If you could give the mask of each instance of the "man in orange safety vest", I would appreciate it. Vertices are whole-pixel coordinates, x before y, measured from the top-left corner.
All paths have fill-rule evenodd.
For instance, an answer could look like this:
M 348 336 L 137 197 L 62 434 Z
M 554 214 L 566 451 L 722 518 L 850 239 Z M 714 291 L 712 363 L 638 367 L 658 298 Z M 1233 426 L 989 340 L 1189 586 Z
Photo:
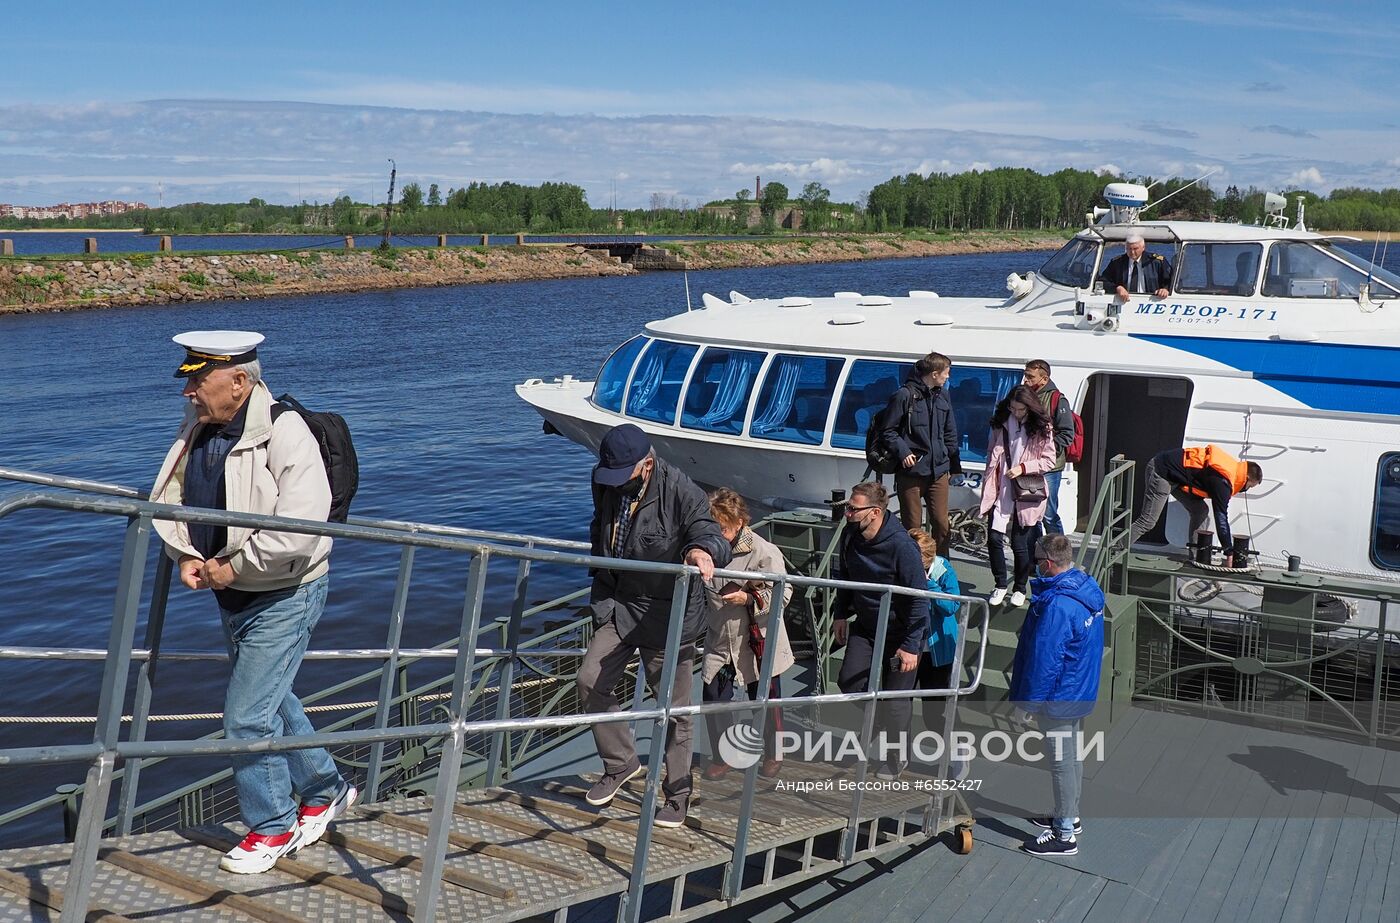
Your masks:
M 1135 542 L 1157 525 L 1169 497 L 1175 497 L 1187 510 L 1190 517 L 1189 536 L 1193 539 L 1204 527 L 1207 515 L 1205 500 L 1209 498 L 1214 515 L 1216 534 L 1227 555 L 1224 566 L 1234 567 L 1228 509 L 1230 498 L 1262 482 L 1262 470 L 1257 463 L 1238 460 L 1219 446 L 1212 444 L 1165 450 L 1152 458 L 1146 466 L 1146 487 L 1142 512 L 1131 524 L 1130 543 Z

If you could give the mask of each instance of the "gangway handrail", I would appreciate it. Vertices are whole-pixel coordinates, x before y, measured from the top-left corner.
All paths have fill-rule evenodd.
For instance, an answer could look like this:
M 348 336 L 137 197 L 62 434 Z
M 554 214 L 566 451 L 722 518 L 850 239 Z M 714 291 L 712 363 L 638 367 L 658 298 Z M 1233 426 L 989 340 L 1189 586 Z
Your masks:
M 638 921 L 654 819 L 659 796 L 666 723 L 674 716 L 755 711 L 760 735 L 770 706 L 860 702 L 865 707 L 854 791 L 841 854 L 846 862 L 853 856 L 877 703 L 887 700 L 966 696 L 980 688 L 991 614 L 985 599 L 913 588 L 787 574 L 715 569 L 722 578 L 771 582 L 775 590 L 766 630 L 775 638 L 783 617 L 785 585 L 857 590 L 880 594 L 874 649 L 883 651 L 894 596 L 958 601 L 957 662 L 962 663 L 971 612 L 980 613 L 979 651 L 969 684 L 931 690 L 881 690 L 883 657 L 873 658 L 867 692 L 768 697 L 776 646 L 767 644 L 761 664 L 758 701 L 673 705 L 671 697 L 690 582 L 699 570 L 691 565 L 634 561 L 538 547 L 530 536 L 520 548 L 466 537 L 346 523 L 342 524 L 168 505 L 122 496 L 74 496 L 29 492 L 0 501 L 0 519 L 19 510 L 35 508 L 125 517 L 128 523 L 98 706 L 98 719 L 92 744 L 6 748 L 0 751 L 0 765 L 43 764 L 80 761 L 90 763 L 68 873 L 63 919 L 75 922 L 85 917 L 116 763 L 153 757 L 204 756 L 300 749 L 350 743 L 381 744 L 413 738 L 442 738 L 443 742 L 416 909 L 427 920 L 436 912 L 448 847 L 451 810 L 461 772 L 467 734 L 488 734 L 498 741 L 514 730 L 584 727 L 613 722 L 652 721 L 651 748 L 632 873 L 618 910 L 619 920 Z M 121 738 L 120 727 L 152 525 L 157 520 L 202 523 L 373 541 L 403 546 L 403 558 L 391 621 L 388 668 L 402 653 L 397 642 L 414 548 L 440 548 L 470 554 L 468 583 L 446 721 L 334 732 L 270 739 L 144 740 L 145 713 L 140 715 L 129 741 Z M 530 563 L 538 561 L 597 569 L 670 575 L 673 581 L 667 638 L 655 706 L 616 712 L 472 720 L 469 713 L 487 571 L 493 557 L 519 561 L 516 602 L 511 615 L 509 647 L 516 647 Z M 741 814 L 725 894 L 732 902 L 740 893 L 758 771 L 757 763 L 746 770 Z M 150 623 L 160 625 L 171 571 L 169 556 L 161 554 Z M 951 794 L 934 795 L 937 808 L 925 813 L 925 832 L 936 828 Z M 138 680 L 138 698 L 149 691 L 149 677 L 144 668 Z M 512 681 L 506 672 L 500 701 L 509 702 Z M 946 775 L 949 756 L 946 747 L 940 766 Z
M 347 522 L 351 525 L 456 537 L 482 539 L 498 542 L 576 549 L 589 549 L 589 542 L 527 535 L 516 533 L 431 524 L 422 522 L 349 516 Z M 149 500 L 149 492 L 113 483 L 74 478 L 66 476 L 26 471 L 0 466 L 0 480 L 10 480 L 130 499 Z

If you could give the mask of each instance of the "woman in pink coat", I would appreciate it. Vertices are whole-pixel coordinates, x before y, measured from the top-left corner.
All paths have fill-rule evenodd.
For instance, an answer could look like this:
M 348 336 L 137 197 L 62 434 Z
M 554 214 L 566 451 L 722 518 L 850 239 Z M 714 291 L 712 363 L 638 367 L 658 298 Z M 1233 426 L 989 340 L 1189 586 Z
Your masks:
M 1044 472 L 1054 468 L 1056 457 L 1052 423 L 1039 399 L 1029 387 L 1020 384 L 998 405 L 990 422 L 988 459 L 982 485 L 981 513 L 989 517 L 988 549 L 995 588 L 988 601 L 993 606 L 1001 604 L 1007 597 L 1008 578 L 1003 538 L 1010 534 L 1015 572 L 1010 602 L 1014 608 L 1024 604 L 1033 561 L 1033 546 L 1038 524 L 1044 515 L 1046 500 Z M 1035 499 L 1017 499 L 1018 493 L 1037 487 Z

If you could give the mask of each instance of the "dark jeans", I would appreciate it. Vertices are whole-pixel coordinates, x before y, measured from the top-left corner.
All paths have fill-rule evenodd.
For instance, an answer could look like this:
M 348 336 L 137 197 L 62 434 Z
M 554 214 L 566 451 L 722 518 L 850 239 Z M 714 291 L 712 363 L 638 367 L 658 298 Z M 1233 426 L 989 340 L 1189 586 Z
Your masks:
M 953 662 L 940 666 L 934 665 L 930 654 L 926 653 L 921 656 L 916 687 L 927 690 L 948 688 L 953 682 Z M 944 730 L 945 709 L 951 706 L 952 697 L 929 697 L 922 700 L 922 715 L 926 730 L 942 735 Z
M 1039 529 L 1035 526 L 1021 526 L 1017 517 L 1013 512 L 1009 526 L 1013 557 L 1014 581 L 1011 585 L 1014 590 L 1027 591 L 1033 565 L 1033 548 Z M 996 588 L 1007 588 L 1008 578 L 1004 541 L 1005 534 L 988 528 L 988 549 L 992 574 Z
M 948 557 L 950 534 L 948 503 L 950 477 L 947 473 L 939 477 L 908 475 L 898 471 L 895 475 L 895 491 L 899 498 L 901 523 L 906 530 L 918 529 L 923 525 L 924 508 L 927 507 L 930 534 L 937 546 L 939 555 Z
M 732 701 L 736 677 L 723 668 L 715 677 L 703 685 L 703 702 Z M 765 737 L 764 758 L 777 759 L 777 735 L 783 728 L 781 708 L 776 706 L 768 709 L 764 733 Z M 712 757 L 716 754 L 720 738 L 733 724 L 735 712 L 706 714 Z M 752 702 L 758 699 L 759 682 L 745 684 L 748 697 Z M 773 677 L 770 682 L 769 698 L 776 698 L 780 696 L 778 677 Z
M 838 679 L 839 688 L 845 693 L 868 692 L 872 660 L 874 652 L 874 639 L 852 631 L 848 635 L 844 658 Z M 876 741 L 882 731 L 890 735 L 909 735 L 912 714 L 912 699 L 881 700 L 876 710 L 871 752 L 878 753 Z M 920 671 L 896 672 L 891 662 L 899 648 L 898 643 L 887 643 L 885 647 L 881 686 L 881 690 L 907 690 L 915 688 Z

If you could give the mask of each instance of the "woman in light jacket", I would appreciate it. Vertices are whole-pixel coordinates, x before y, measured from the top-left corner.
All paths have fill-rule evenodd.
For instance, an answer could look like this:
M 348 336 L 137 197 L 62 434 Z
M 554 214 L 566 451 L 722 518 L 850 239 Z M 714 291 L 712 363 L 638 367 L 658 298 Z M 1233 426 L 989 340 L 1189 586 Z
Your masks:
M 1003 539 L 1010 535 L 1014 564 L 1010 602 L 1013 607 L 1024 605 L 1033 563 L 1033 545 L 1037 526 L 1044 514 L 1046 501 L 1044 473 L 1055 466 L 1056 456 L 1052 423 L 1039 399 L 1028 386 L 1019 385 L 998 405 L 990 422 L 987 462 L 982 485 L 981 514 L 989 517 L 988 549 L 995 587 L 988 600 L 992 606 L 1001 604 L 1007 597 L 1008 578 Z M 1041 487 L 1037 499 L 1018 499 L 1017 478 L 1024 478 L 1023 484 Z
M 744 684 L 751 701 L 758 698 L 761 662 L 753 643 L 753 632 L 775 645 L 769 698 L 779 697 L 778 677 L 793 665 L 794 658 L 783 621 L 779 620 L 776 639 L 768 639 L 766 630 L 773 597 L 773 583 L 738 582 L 716 576 L 706 585 L 710 605 L 703 675 L 703 702 L 731 701 L 736 679 Z M 732 548 L 731 570 L 766 573 L 786 573 L 782 552 L 748 528 L 749 513 L 742 497 L 728 488 L 717 489 L 709 495 L 712 514 Z M 730 768 L 719 756 L 718 743 L 733 722 L 733 713 L 707 714 L 712 759 L 703 776 L 711 780 L 723 777 Z M 767 779 L 777 775 L 781 767 L 776 748 L 776 735 L 781 729 L 781 708 L 771 708 L 765 723 L 764 758 L 759 772 Z M 784 584 L 784 601 L 791 600 L 792 584 Z

